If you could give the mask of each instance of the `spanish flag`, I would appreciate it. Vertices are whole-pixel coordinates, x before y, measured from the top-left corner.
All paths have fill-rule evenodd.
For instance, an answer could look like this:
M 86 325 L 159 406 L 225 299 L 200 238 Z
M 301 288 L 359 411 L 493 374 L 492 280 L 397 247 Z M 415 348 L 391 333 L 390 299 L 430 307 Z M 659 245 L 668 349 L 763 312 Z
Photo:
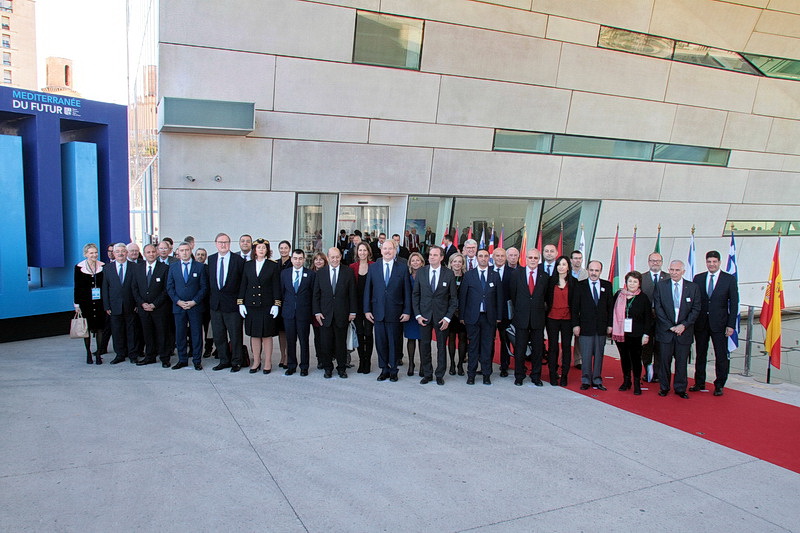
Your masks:
M 760 316 L 760 322 L 766 331 L 764 344 L 772 366 L 780 370 L 781 356 L 781 310 L 785 308 L 784 296 L 779 258 L 780 246 L 780 236 L 775 249 L 768 283 Z

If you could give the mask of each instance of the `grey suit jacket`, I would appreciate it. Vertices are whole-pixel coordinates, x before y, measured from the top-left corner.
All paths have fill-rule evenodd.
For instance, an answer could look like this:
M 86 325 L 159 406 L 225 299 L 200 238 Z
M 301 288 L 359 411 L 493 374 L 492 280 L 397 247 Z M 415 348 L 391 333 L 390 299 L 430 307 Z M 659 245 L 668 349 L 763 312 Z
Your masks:
M 657 321 L 656 326 L 656 341 L 668 343 L 674 341 L 680 344 L 689 344 L 693 343 L 694 325 L 700 315 L 701 305 L 701 299 L 700 290 L 697 284 L 693 282 L 682 280 L 682 289 L 681 300 L 677 319 L 676 321 L 674 308 L 671 279 L 660 281 L 654 292 L 654 307 Z M 677 335 L 669 329 L 679 324 L 684 325 L 686 329 L 681 335 Z

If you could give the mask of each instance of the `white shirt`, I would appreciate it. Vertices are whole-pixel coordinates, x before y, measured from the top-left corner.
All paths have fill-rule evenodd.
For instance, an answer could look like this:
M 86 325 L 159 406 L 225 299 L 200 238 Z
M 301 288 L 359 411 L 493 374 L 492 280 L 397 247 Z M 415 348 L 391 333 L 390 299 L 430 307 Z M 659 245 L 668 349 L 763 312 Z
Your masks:
M 126 274 L 128 261 L 126 260 L 125 262 L 121 263 L 115 261 L 115 271 L 119 276 L 120 265 L 122 265 L 122 278 L 120 279 L 124 280 Z
M 256 265 L 256 276 L 260 275 L 260 273 L 266 260 L 266 257 L 265 259 L 258 261 L 260 260 L 255 259 Z
M 434 281 L 435 278 L 438 286 L 438 282 L 440 278 L 440 268 L 431 268 L 429 272 L 429 281 L 428 279 L 429 285 Z
M 393 260 L 389 262 L 383 261 L 382 272 L 382 273 L 385 277 L 385 273 L 388 265 L 389 271 L 389 276 L 390 278 L 393 270 L 394 260 Z
M 248 261 L 251 259 L 250 254 L 251 253 L 240 252 L 241 257 L 247 261 Z

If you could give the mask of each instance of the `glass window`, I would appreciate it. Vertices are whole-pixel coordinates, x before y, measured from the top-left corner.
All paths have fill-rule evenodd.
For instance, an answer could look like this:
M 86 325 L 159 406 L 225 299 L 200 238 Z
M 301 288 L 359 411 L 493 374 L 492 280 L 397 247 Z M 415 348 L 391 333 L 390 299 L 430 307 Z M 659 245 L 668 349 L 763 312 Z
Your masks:
M 504 248 L 515 247 L 521 250 L 524 233 L 527 229 L 528 247 L 534 246 L 536 241 L 536 230 L 541 212 L 542 201 L 530 199 L 466 198 L 456 198 L 454 212 L 451 226 L 455 226 L 458 234 L 458 244 L 462 247 L 471 229 L 473 238 L 480 243 L 482 234 L 484 237 L 484 243 L 487 248 L 488 243 L 493 227 L 495 234 L 495 246 L 499 246 L 501 235 Z
M 420 59 L 424 21 L 420 20 L 360 11 L 356 16 L 355 36 L 353 62 L 358 63 L 418 70 L 420 66 Z
M 755 221 L 727 220 L 723 230 L 723 234 L 731 230 L 738 236 L 740 234 L 747 235 L 770 236 L 793 234 L 797 234 L 798 222 L 778 221 Z
M 673 58 L 676 61 L 701 65 L 716 68 L 737 71 L 757 75 L 758 71 L 755 69 L 738 53 L 729 51 L 691 43 L 678 41 L 675 45 L 675 50 Z
M 3 73 L 3 83 L 6 84 L 11 84 L 12 82 L 12 74 L 10 70 L 4 70 Z
M 796 60 L 749 54 L 744 54 L 744 57 L 748 60 L 762 73 L 766 76 L 771 77 L 787 79 L 800 80 L 800 60 Z
M 0 11 L 4 11 L 13 12 L 13 0 L 0 0 Z
M 598 47 L 630 52 L 638 54 L 667 59 L 671 59 L 675 42 L 671 39 L 609 27 L 601 27 L 598 42 Z
M 441 244 L 445 233 L 449 232 L 453 201 L 453 197 L 439 197 L 409 196 L 408 201 L 405 228 L 410 231 L 414 230 L 419 237 L 420 251 L 426 258 L 428 249 L 432 246 Z
M 6 34 L 2 35 L 2 47 L 5 48 L 11 48 L 10 41 L 10 35 L 4 35 Z
M 561 135 L 555 135 L 553 143 L 552 153 L 562 155 L 573 155 L 642 160 L 650 160 L 653 153 L 653 143 L 643 142 Z
M 7 52 L 3 52 L 3 64 L 7 66 L 10 66 L 11 64 L 11 54 Z
M 563 227 L 562 253 L 568 256 L 572 250 L 579 249 L 581 228 L 584 230 L 587 246 L 590 247 L 595 228 L 600 205 L 600 201 L 550 200 L 544 200 L 541 219 L 543 232 L 543 244 L 557 244 Z M 585 252 L 584 265 L 587 264 L 592 249 L 588 248 Z
M 536 133 L 520 131 L 502 130 L 499 129 L 495 131 L 494 150 L 501 151 L 527 152 L 534 153 L 550 153 L 552 145 L 553 134 L 543 133 Z
M 10 28 L 10 18 L 7 16 L 2 16 L 2 29 L 5 30 L 9 30 Z
M 667 162 L 688 163 L 721 166 L 727 166 L 730 150 L 691 146 L 660 144 L 656 144 L 653 157 L 653 161 Z
M 335 244 L 336 230 L 337 194 L 297 194 L 297 218 L 295 239 L 296 247 L 303 249 L 307 255 L 307 264 L 310 264 L 310 256 L 319 251 L 327 254 L 327 248 Z

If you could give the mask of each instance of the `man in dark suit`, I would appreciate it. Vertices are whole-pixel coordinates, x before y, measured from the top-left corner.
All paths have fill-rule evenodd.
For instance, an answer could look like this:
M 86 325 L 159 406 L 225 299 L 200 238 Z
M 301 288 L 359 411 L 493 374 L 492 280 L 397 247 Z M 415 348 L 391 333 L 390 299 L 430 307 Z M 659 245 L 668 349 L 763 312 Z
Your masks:
M 648 272 L 642 274 L 643 276 L 641 290 L 647 295 L 651 302 L 654 301 L 653 297 L 656 285 L 662 280 L 670 278 L 668 274 L 662 270 L 663 262 L 663 258 L 661 254 L 657 252 L 653 252 L 648 257 L 648 264 L 649 268 Z M 651 330 L 647 333 L 652 341 L 642 346 L 642 362 L 646 370 L 646 380 L 650 382 L 658 382 L 658 372 L 660 364 L 658 341 L 655 338 L 655 319 L 652 322 Z M 653 309 L 653 318 L 655 318 L 655 311 Z
M 447 362 L 447 350 L 446 343 L 448 334 L 447 330 L 458 305 L 458 295 L 455 277 L 452 271 L 442 265 L 443 251 L 439 246 L 431 246 L 429 250 L 429 265 L 423 267 L 418 271 L 412 293 L 412 304 L 416 319 L 420 326 L 420 355 L 422 375 L 421 384 L 426 384 L 433 380 L 434 372 L 432 362 L 431 343 L 433 330 L 437 331 L 437 364 L 435 375 L 437 384 L 443 385 Z
M 682 279 L 685 271 L 684 262 L 674 259 L 669 266 L 670 279 L 659 282 L 654 292 L 654 307 L 656 315 L 656 337 L 660 344 L 661 356 L 659 373 L 660 383 L 659 396 L 666 396 L 670 388 L 672 359 L 675 358 L 675 374 L 673 386 L 676 394 L 685 399 L 689 398 L 687 391 L 687 364 L 693 338 L 694 325 L 700 314 L 701 306 L 700 289 L 695 283 Z
M 492 256 L 494 264 L 494 269 L 498 274 L 501 279 L 503 287 L 504 302 L 501 313 L 502 317 L 501 321 L 497 326 L 497 331 L 500 342 L 500 376 L 507 378 L 511 355 L 508 348 L 509 342 L 507 330 L 511 323 L 509 313 L 512 271 L 515 269 L 508 266 L 506 260 L 506 252 L 503 248 L 499 247 L 493 251 Z
M 466 273 L 463 277 L 459 293 L 459 312 L 462 323 L 466 325 L 468 344 L 468 359 L 467 384 L 474 385 L 479 361 L 481 366 L 484 384 L 491 385 L 492 362 L 491 358 L 496 328 L 502 317 L 502 309 L 504 302 L 502 283 L 497 273 L 489 265 L 489 254 L 487 250 L 479 250 L 477 254 L 477 267 Z
M 402 356 L 402 351 L 397 352 L 402 338 L 402 322 L 409 321 L 412 310 L 412 299 L 410 279 L 407 266 L 396 259 L 399 244 L 397 239 L 383 241 L 381 248 L 381 260 L 369 265 L 364 292 L 364 305 L 365 317 L 374 324 L 374 336 L 381 372 L 377 379 L 379 381 L 397 381 L 398 362 Z
M 284 375 L 293 375 L 296 371 L 298 365 L 297 354 L 297 340 L 300 344 L 300 376 L 308 376 L 310 354 L 309 341 L 309 335 L 312 317 L 312 302 L 316 273 L 303 266 L 305 261 L 305 252 L 301 249 L 295 249 L 291 256 L 292 268 L 283 269 L 281 273 L 281 281 L 282 303 L 281 311 L 286 332 L 287 352 L 287 369 Z
M 195 370 L 202 370 L 201 362 L 203 345 L 202 338 L 203 301 L 208 290 L 208 278 L 206 265 L 193 260 L 191 247 L 189 243 L 184 241 L 179 245 L 178 250 L 179 261 L 174 263 L 170 266 L 167 278 L 167 291 L 173 302 L 173 311 L 179 360 L 171 369 L 179 369 L 188 367 L 187 324 L 192 338 L 192 349 L 193 361 Z
M 245 261 L 240 255 L 231 253 L 230 248 L 231 239 L 226 233 L 219 233 L 215 238 L 215 244 L 218 252 L 208 257 L 209 283 L 209 303 L 214 342 L 220 363 L 212 369 L 217 371 L 229 368 L 231 372 L 238 372 L 242 366 L 242 319 L 239 313 L 238 300 L 242 274 Z
M 409 249 L 401 244 L 400 234 L 393 234 L 392 239 L 397 243 L 397 248 L 396 259 L 402 262 L 406 262 L 410 255 Z
M 449 260 L 451 256 L 458 252 L 457 247 L 453 245 L 452 237 L 448 233 L 444 237 L 444 243 L 443 247 L 444 251 L 444 256 L 443 263 L 446 267 L 449 263 Z
M 377 258 L 381 256 L 381 247 L 383 243 L 386 239 L 386 234 L 382 231 L 378 236 L 377 240 L 371 241 L 370 245 L 372 249 L 372 257 Z
M 514 352 L 515 370 L 515 386 L 522 386 L 526 373 L 525 359 L 529 342 L 532 348 L 530 380 L 537 386 L 543 386 L 541 378 L 542 356 L 546 311 L 546 297 L 548 290 L 549 278 L 539 267 L 540 252 L 535 247 L 526 252 L 526 267 L 519 266 L 511 272 L 508 299 L 512 301 L 513 313 L 511 319 L 515 332 Z
M 314 282 L 312 301 L 312 311 L 321 325 L 321 332 L 324 357 L 323 365 L 325 378 L 332 377 L 333 365 L 332 356 L 336 357 L 337 371 L 340 378 L 347 378 L 346 367 L 346 358 L 347 354 L 346 343 L 347 329 L 350 322 L 355 319 L 357 309 L 355 279 L 351 268 L 341 266 L 341 251 L 336 247 L 331 247 L 328 252 L 328 265 L 317 272 Z
M 581 390 L 586 390 L 591 387 L 603 391 L 607 390 L 602 381 L 602 373 L 603 353 L 606 339 L 611 333 L 613 321 L 613 288 L 610 282 L 600 279 L 603 266 L 600 261 L 592 260 L 587 266 L 589 277 L 585 280 L 578 282 L 575 299 L 571 310 L 574 336 L 579 339 L 582 360 L 581 365 Z
M 116 356 L 110 364 L 117 364 L 130 357 L 130 363 L 137 363 L 136 353 L 137 343 L 135 321 L 135 302 L 132 289 L 133 283 L 135 264 L 127 261 L 127 249 L 125 243 L 116 243 L 113 249 L 115 260 L 110 265 L 109 271 L 105 273 L 101 292 L 106 313 L 110 316 L 113 344 Z
M 416 228 L 412 228 L 410 231 L 408 230 L 405 231 L 405 246 L 409 251 L 409 253 L 418 252 L 420 251 L 420 245 L 419 236 L 417 233 Z
M 739 305 L 738 283 L 735 277 L 720 270 L 721 260 L 719 252 L 712 250 L 706 254 L 707 272 L 696 275 L 693 280 L 700 290 L 701 310 L 695 325 L 696 359 L 695 366 L 695 384 L 688 390 L 699 391 L 705 389 L 706 375 L 706 368 L 709 340 L 713 343 L 715 358 L 715 370 L 716 374 L 714 396 L 721 396 L 729 371 L 728 337 L 734 333 Z
M 167 276 L 169 268 L 165 263 L 159 261 L 156 246 L 149 244 L 144 247 L 144 263 L 136 267 L 133 282 L 133 295 L 137 305 L 137 312 L 142 326 L 144 349 L 144 357 L 136 363 L 141 366 L 155 363 L 158 356 L 161 360 L 163 368 L 169 368 L 170 355 L 167 351 L 166 343 L 167 335 L 167 324 L 170 317 L 170 312 L 171 301 L 168 296 L 166 289 Z

